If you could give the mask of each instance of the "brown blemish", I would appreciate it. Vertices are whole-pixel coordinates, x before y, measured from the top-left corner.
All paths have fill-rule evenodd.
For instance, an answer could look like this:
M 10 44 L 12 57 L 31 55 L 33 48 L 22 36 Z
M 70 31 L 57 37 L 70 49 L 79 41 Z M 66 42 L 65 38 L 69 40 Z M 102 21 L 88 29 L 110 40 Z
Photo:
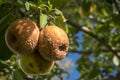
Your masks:
M 66 46 L 67 45 L 63 44 L 59 46 L 59 50 L 61 51 L 65 51 L 66 50 Z
M 34 70 L 33 73 L 34 74 L 35 74 Z
M 12 41 L 10 42 L 15 43 L 17 42 L 17 37 L 13 34 L 12 33 L 10 41 L 11 39 Z
M 32 69 L 34 67 L 32 63 L 29 63 L 29 65 Z
M 40 66 L 39 69 L 40 72 L 42 70 Z

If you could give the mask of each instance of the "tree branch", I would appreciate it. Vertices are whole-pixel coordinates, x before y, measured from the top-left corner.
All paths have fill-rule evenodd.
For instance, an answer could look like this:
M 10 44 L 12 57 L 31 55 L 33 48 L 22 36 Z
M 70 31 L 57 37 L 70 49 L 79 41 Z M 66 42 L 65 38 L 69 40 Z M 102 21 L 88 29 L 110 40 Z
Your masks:
M 74 53 L 87 54 L 89 55 L 90 54 L 94 52 L 91 50 L 83 50 L 79 51 L 75 50 L 69 50 L 69 52 Z M 107 50 L 103 49 L 105 50 L 101 50 L 101 52 L 109 52 L 111 51 Z M 116 50 L 116 51 L 118 54 L 116 55 L 120 55 L 120 50 Z
M 109 44 L 107 40 L 103 38 L 101 38 L 97 35 L 91 32 L 91 30 L 84 26 L 82 26 L 78 24 L 75 23 L 75 22 L 68 20 L 67 23 L 71 25 L 77 29 L 83 31 L 84 32 L 98 41 L 103 45 L 110 51 L 113 53 L 120 59 L 120 56 L 118 55 L 116 50 L 111 46 Z
M 120 8 L 116 0 L 113 0 L 114 3 L 116 8 L 117 9 L 119 14 L 120 14 Z

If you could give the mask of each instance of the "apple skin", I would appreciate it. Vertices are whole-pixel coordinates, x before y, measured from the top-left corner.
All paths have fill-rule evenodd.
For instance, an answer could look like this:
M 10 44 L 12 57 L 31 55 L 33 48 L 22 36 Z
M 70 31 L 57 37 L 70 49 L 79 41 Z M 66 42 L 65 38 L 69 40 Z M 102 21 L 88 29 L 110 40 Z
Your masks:
M 33 21 L 25 19 L 19 19 L 15 21 L 7 28 L 5 35 L 5 40 L 8 47 L 12 52 L 19 55 L 20 54 L 30 54 L 34 52 L 37 46 L 38 41 L 39 37 L 39 29 L 36 24 L 36 23 L 33 22 Z
M 20 67 L 25 74 L 32 75 L 41 74 L 39 75 L 45 74 L 50 72 L 54 65 L 54 61 L 48 61 L 44 59 L 38 54 L 34 53 L 35 54 L 23 55 L 19 55 L 18 58 L 18 63 Z
M 38 45 L 38 51 L 39 51 L 41 56 L 45 59 L 49 61 L 54 61 L 62 59 L 67 55 L 69 46 L 69 40 L 67 35 L 64 30 L 63 30 L 60 28 L 56 26 L 46 26 L 45 28 L 40 31 Z

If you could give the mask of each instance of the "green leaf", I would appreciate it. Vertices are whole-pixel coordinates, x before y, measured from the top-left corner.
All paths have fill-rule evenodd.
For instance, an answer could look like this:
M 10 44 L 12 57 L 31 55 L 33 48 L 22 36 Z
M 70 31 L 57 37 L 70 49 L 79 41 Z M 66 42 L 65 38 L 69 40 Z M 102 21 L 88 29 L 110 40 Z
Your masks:
M 65 24 L 61 16 L 59 16 L 55 18 L 55 25 L 59 27 L 60 27 L 65 30 Z
M 93 67 L 90 71 L 89 77 L 90 79 L 94 78 L 99 75 L 100 72 L 97 65 L 95 63 Z
M 58 0 L 60 1 L 56 0 L 50 0 L 50 2 L 53 6 L 54 7 L 59 8 L 63 8 L 68 2 L 69 4 L 69 0 Z
M 50 5 L 50 1 L 48 1 L 49 9 L 50 10 L 52 10 L 52 6 L 53 7 L 51 3 Z
M 0 0 L 0 5 L 4 3 L 4 1 L 2 0 Z
M 0 69 L 7 68 L 10 66 L 6 64 L 1 61 L 0 62 Z
M 26 10 L 30 11 L 28 10 L 30 10 L 30 6 L 29 2 L 26 2 L 25 5 Z
M 41 12 L 40 17 L 40 27 L 43 28 L 47 25 L 47 21 L 48 17 L 46 14 L 42 14 Z
M 59 9 L 55 9 L 56 11 L 56 13 L 60 14 L 61 18 L 62 16 L 63 22 L 66 22 L 67 21 L 63 14 Z
M 113 59 L 113 63 L 117 66 L 119 66 L 120 61 L 119 60 L 116 55 L 115 57 L 114 55 Z
M 114 15 L 116 14 L 112 15 L 112 21 L 116 24 L 120 25 L 119 20 L 120 22 L 120 14 L 118 15 Z
M 11 76 L 13 76 L 13 80 L 24 80 L 23 76 L 20 70 L 19 69 L 15 69 L 15 71 L 13 71 L 13 75 Z
M 0 20 L 9 14 L 7 13 L 11 13 L 10 12 L 12 5 L 5 3 L 7 4 L 0 5 Z

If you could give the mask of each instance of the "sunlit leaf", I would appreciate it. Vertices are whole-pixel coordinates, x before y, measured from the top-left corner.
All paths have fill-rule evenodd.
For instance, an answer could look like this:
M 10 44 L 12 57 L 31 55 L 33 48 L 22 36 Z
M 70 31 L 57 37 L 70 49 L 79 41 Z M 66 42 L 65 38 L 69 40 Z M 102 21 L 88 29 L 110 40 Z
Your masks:
M 47 25 L 47 21 L 48 17 L 46 14 L 42 14 L 41 12 L 40 17 L 40 27 L 43 28 Z
M 56 10 L 59 15 L 60 13 L 60 15 L 65 23 L 67 21 L 63 14 L 59 9 L 54 9 Z
M 114 56 L 113 59 L 113 63 L 117 66 L 119 66 L 120 62 L 118 58 L 116 57 L 118 56 Z
M 59 16 L 55 18 L 55 25 L 60 27 L 65 30 L 66 28 L 65 29 L 65 24 L 62 18 L 62 17 Z
M 29 2 L 26 2 L 25 5 L 26 10 L 30 11 L 28 10 L 30 10 L 30 6 Z

